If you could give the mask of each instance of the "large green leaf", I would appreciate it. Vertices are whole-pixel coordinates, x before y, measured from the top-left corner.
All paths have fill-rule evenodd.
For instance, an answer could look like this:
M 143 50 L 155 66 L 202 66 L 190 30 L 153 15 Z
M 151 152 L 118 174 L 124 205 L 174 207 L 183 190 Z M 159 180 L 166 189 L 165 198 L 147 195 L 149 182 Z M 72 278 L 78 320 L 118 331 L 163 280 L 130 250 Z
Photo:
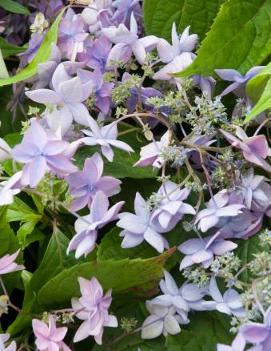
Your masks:
M 98 261 L 94 261 L 78 264 L 70 268 L 64 270 L 56 276 L 48 281 L 40 290 L 37 296 L 38 303 L 43 306 L 66 306 L 70 304 L 70 299 L 74 296 L 79 296 L 79 290 L 78 277 L 84 277 L 88 279 L 94 276 L 100 281 L 105 290 L 112 288 L 114 293 L 120 293 L 139 286 L 144 286 L 144 291 L 154 287 L 163 275 L 163 267 L 167 258 L 171 253 L 167 253 L 153 258 L 145 259 L 132 259 Z
M 0 3 L 0 7 L 4 8 L 7 11 L 18 14 L 29 15 L 30 13 L 30 12 L 27 7 L 26 7 L 22 5 L 18 2 L 13 0 L 1 0 Z
M 144 14 L 145 28 L 148 33 L 169 39 L 171 38 L 171 28 L 174 21 L 178 27 L 180 34 L 187 26 L 191 26 L 191 32 L 196 33 L 202 38 L 209 29 L 218 11 L 220 6 L 225 0 L 171 0 L 165 4 L 165 0 L 144 0 Z
M 185 70 L 179 73 L 179 76 L 188 76 L 194 74 L 201 74 L 204 76 L 212 75 L 215 69 L 226 68 L 233 68 L 237 69 L 242 73 L 244 73 L 253 66 L 260 64 L 271 54 L 271 38 L 270 34 L 271 28 L 271 20 L 269 15 L 271 11 L 271 2 L 268 0 L 229 0 L 222 5 L 218 14 L 207 36 L 203 42 L 198 52 L 198 56 L 190 66 Z
M 53 233 L 53 234 L 48 245 L 42 261 L 38 268 L 35 272 L 31 280 L 30 286 L 33 291 L 37 291 L 48 281 L 66 268 L 70 267 L 78 263 L 77 262 L 73 255 L 67 255 L 66 251 L 69 243 L 69 239 L 61 232 L 58 230 Z
M 29 65 L 20 71 L 14 76 L 9 78 L 4 79 L 0 79 L 0 86 L 12 84 L 28 79 L 35 75 L 37 71 L 38 64 L 46 62 L 49 58 L 51 53 L 51 47 L 53 43 L 56 43 L 57 39 L 58 31 L 58 27 L 62 17 L 63 12 L 62 10 L 46 34 L 42 43 L 36 55 Z

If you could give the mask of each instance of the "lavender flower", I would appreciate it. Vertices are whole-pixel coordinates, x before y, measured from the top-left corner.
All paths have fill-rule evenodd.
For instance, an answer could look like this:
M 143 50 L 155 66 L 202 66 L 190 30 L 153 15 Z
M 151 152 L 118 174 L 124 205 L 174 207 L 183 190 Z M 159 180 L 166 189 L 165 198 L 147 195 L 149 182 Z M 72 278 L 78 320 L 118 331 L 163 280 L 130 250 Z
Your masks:
M 84 46 L 84 42 L 88 35 L 84 30 L 84 20 L 71 9 L 69 8 L 65 16 L 62 20 L 59 26 L 58 39 L 58 44 L 62 52 L 66 57 L 72 61 L 75 61 L 77 54 L 83 51 Z
M 10 335 L 8 334 L 0 334 L 0 351 L 15 351 L 17 350 L 17 346 L 15 341 L 13 341 L 7 346 L 6 346 L 8 339 L 9 341 Z
M 83 102 L 89 97 L 93 90 L 93 82 L 84 83 L 78 76 L 73 78 L 69 76 L 65 68 L 64 64 L 59 64 L 52 77 L 52 86 L 54 90 L 46 89 L 39 89 L 26 92 L 27 97 L 36 102 L 47 105 L 47 108 L 44 114 L 50 128 L 55 131 L 61 129 L 62 134 L 65 134 L 72 124 L 73 120 L 78 123 L 87 126 L 88 124 L 89 112 Z
M 14 160 L 25 164 L 21 179 L 21 184 L 25 186 L 30 184 L 30 187 L 34 187 L 38 184 L 48 170 L 49 171 L 54 172 L 60 175 L 66 175 L 76 171 L 77 169 L 72 163 L 66 154 L 69 144 L 64 141 L 51 138 L 37 120 L 33 119 L 32 118 L 31 125 L 25 134 L 22 143 L 16 146 L 12 151 L 12 153 Z
M 21 190 L 21 186 L 20 181 L 23 173 L 24 172 L 20 171 L 11 176 L 9 180 L 1 182 L 0 185 L 0 206 L 11 204 L 13 203 L 13 199 L 14 195 L 17 195 Z
M 90 336 L 94 336 L 95 342 L 102 345 L 102 339 L 104 327 L 118 327 L 118 322 L 115 316 L 109 314 L 108 310 L 112 301 L 110 289 L 104 296 L 102 287 L 97 279 L 94 276 L 90 281 L 83 278 L 78 278 L 80 289 L 82 295 L 79 299 L 75 298 L 72 299 L 72 306 L 78 319 L 83 320 L 83 322 L 77 331 L 74 337 L 74 342 L 80 341 Z
M 217 351 L 244 351 L 246 344 L 246 343 L 241 333 L 238 333 L 233 342 L 231 346 L 220 344 L 217 345 Z M 262 349 L 252 348 L 246 351 L 262 351 Z
M 159 189 L 156 195 L 158 202 L 157 206 L 153 213 L 152 218 L 153 223 L 159 224 L 160 226 L 168 231 L 172 230 L 185 214 L 195 214 L 195 211 L 192 206 L 183 202 L 183 200 L 186 200 L 191 190 L 185 188 L 181 190 L 178 185 L 170 181 L 166 181 Z
M 236 132 L 237 138 L 228 132 L 221 130 L 221 132 L 230 144 L 236 148 L 241 150 L 245 159 L 250 162 L 259 166 L 268 172 L 271 172 L 271 166 L 264 160 L 270 155 L 270 151 L 265 135 L 257 135 L 252 137 L 248 137 L 244 130 L 240 127 L 236 127 Z
M 237 248 L 237 244 L 230 241 L 222 240 L 224 239 L 219 239 L 212 241 L 210 236 L 205 238 L 190 239 L 178 246 L 179 251 L 186 255 L 182 260 L 180 266 L 180 270 L 184 269 L 195 264 L 202 264 L 203 268 L 208 268 L 212 264 L 215 254 L 219 256 L 231 251 Z
M 147 145 L 142 147 L 140 153 L 140 158 L 138 162 L 133 166 L 136 166 L 143 167 L 151 165 L 157 168 L 161 168 L 165 162 L 161 156 L 162 151 L 170 144 L 170 132 L 168 131 L 161 137 L 160 141 L 155 141 L 155 140 L 151 143 Z
M 45 351 L 71 351 L 71 349 L 65 344 L 63 340 L 68 330 L 68 327 L 57 328 L 54 317 L 51 314 L 49 317 L 49 325 L 37 319 L 33 319 L 32 324 L 34 333 L 36 338 L 35 343 L 38 350 Z
M 104 166 L 102 157 L 96 152 L 92 157 L 85 160 L 84 167 L 82 171 L 75 172 L 71 174 L 67 177 L 67 181 L 69 185 L 70 193 L 75 199 L 71 206 L 73 211 L 79 210 L 83 208 L 87 205 L 90 207 L 93 198 L 98 191 L 102 191 L 108 197 L 112 196 L 120 192 L 120 187 L 121 181 L 115 178 L 108 176 L 102 176 Z
M 120 220 L 117 222 L 117 226 L 124 229 L 120 234 L 124 238 L 121 245 L 122 248 L 128 248 L 137 246 L 145 240 L 159 252 L 162 253 L 168 246 L 166 239 L 160 234 L 167 231 L 160 226 L 155 225 L 151 220 L 152 218 L 152 213 L 148 206 L 147 202 L 145 201 L 139 193 L 137 193 L 135 198 L 134 203 L 135 214 L 130 213 L 126 212 L 119 215 Z
M 233 69 L 216 69 L 215 71 L 220 78 L 227 81 L 234 82 L 228 86 L 228 87 L 219 95 L 224 96 L 230 93 L 230 92 L 234 92 L 237 96 L 241 97 L 245 97 L 246 96 L 245 89 L 247 82 L 260 72 L 264 67 L 265 66 L 259 66 L 251 68 L 245 75 L 242 75 L 237 71 Z
M 264 316 L 264 321 L 261 325 L 261 323 L 254 323 L 250 322 L 241 326 L 241 327 L 239 332 L 244 339 L 248 343 L 254 344 L 256 346 L 261 347 L 259 351 L 269 351 L 271 346 L 271 307 L 269 307 Z
M 211 296 L 214 300 L 216 303 L 216 308 L 219 312 L 224 313 L 229 315 L 233 315 L 240 318 L 245 317 L 246 313 L 244 308 L 242 304 L 240 296 L 237 291 L 233 289 L 229 289 L 222 295 L 219 290 L 216 281 L 215 277 L 213 276 L 210 281 L 209 291 Z
M 18 251 L 11 255 L 7 254 L 4 256 L 0 258 L 0 275 L 6 274 L 18 271 L 25 269 L 26 268 L 22 265 L 18 265 L 18 264 L 14 262 L 18 256 L 20 251 L 19 249 Z
M 151 301 L 147 301 L 146 306 L 151 315 L 144 320 L 146 321 L 143 322 L 141 335 L 142 339 L 152 339 L 157 337 L 162 334 L 165 336 L 170 335 L 175 335 L 180 333 L 181 329 L 179 325 L 180 321 L 180 318 L 178 314 L 176 314 L 176 309 L 173 307 L 168 307 L 157 305 Z
M 97 236 L 97 230 L 103 227 L 110 222 L 116 220 L 119 212 L 124 203 L 123 201 L 117 203 L 109 209 L 109 202 L 106 196 L 103 192 L 99 191 L 95 194 L 92 202 L 90 207 L 90 211 L 89 215 L 80 218 L 76 220 L 75 225 L 76 234 L 71 241 L 69 245 L 67 250 L 67 254 L 76 249 L 75 257 L 78 258 L 82 256 L 90 253 L 95 247 L 96 240 Z
M 111 50 L 108 57 L 107 62 L 107 67 L 114 67 L 114 62 L 118 62 L 120 61 L 125 63 L 129 61 L 133 53 L 138 63 L 143 64 L 146 58 L 147 52 L 151 50 L 157 45 L 158 39 L 154 36 L 147 36 L 143 38 L 138 39 L 138 28 L 137 23 L 132 12 L 130 20 L 130 32 L 126 26 L 122 23 L 117 27 L 112 26 L 107 28 L 103 28 L 103 34 L 107 36 L 111 41 L 112 43 L 116 44 Z
M 102 154 L 106 157 L 108 161 L 112 162 L 113 160 L 114 154 L 111 146 L 114 146 L 128 152 L 133 152 L 133 149 L 129 145 L 124 142 L 117 140 L 118 131 L 116 122 L 114 122 L 100 128 L 98 124 L 91 116 L 88 120 L 90 130 L 83 130 L 84 134 L 88 136 L 80 140 L 87 145 L 101 145 L 101 150 Z
M 95 0 L 91 2 L 89 6 L 84 9 L 81 14 L 81 15 L 85 22 L 89 27 L 89 32 L 92 33 L 97 33 L 101 28 L 102 27 L 106 27 L 113 24 L 111 19 L 113 14 L 112 4 L 112 0 Z
M 0 162 L 4 161 L 11 158 L 11 149 L 10 147 L 4 139 L 0 138 Z
M 164 39 L 159 39 L 157 46 L 157 50 L 161 61 L 167 65 L 161 68 L 158 72 L 154 74 L 153 78 L 159 80 L 172 80 L 172 74 L 181 71 L 193 62 L 195 55 L 191 52 L 194 48 L 197 42 L 198 38 L 195 34 L 189 36 L 189 26 L 184 30 L 180 38 L 179 37 L 177 32 L 175 22 L 172 27 L 172 46 Z

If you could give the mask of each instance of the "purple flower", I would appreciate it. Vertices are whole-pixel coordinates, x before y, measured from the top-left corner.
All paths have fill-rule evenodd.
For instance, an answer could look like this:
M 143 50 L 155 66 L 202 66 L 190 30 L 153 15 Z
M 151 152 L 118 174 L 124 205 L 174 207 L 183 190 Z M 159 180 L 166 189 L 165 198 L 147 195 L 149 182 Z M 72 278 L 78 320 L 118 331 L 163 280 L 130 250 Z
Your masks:
M 20 67 L 23 67 L 30 63 L 35 56 L 41 45 L 44 38 L 45 32 L 43 33 L 33 33 L 29 41 L 27 50 L 19 55 L 21 58 Z
M 78 342 L 90 336 L 94 336 L 95 342 L 102 345 L 102 339 L 104 327 L 118 327 L 118 322 L 115 316 L 109 314 L 108 310 L 111 304 L 112 298 L 110 289 L 104 296 L 102 287 L 97 279 L 94 276 L 90 281 L 83 278 L 78 278 L 79 283 L 82 296 L 79 299 L 75 298 L 72 299 L 72 306 L 78 319 L 83 320 L 83 322 L 77 331 L 74 337 L 74 342 Z
M 85 83 L 78 77 L 73 78 L 69 76 L 65 68 L 64 64 L 59 64 L 52 77 L 52 84 L 53 90 L 47 89 L 39 89 L 26 92 L 27 97 L 36 102 L 44 104 L 48 106 L 44 114 L 50 128 L 55 131 L 60 128 L 63 135 L 69 129 L 72 124 L 73 120 L 78 123 L 86 126 L 88 123 L 89 113 L 86 107 L 82 102 L 86 100 L 89 97 L 93 90 L 93 81 Z
M 89 27 L 89 32 L 92 33 L 97 33 L 101 28 L 102 27 L 106 27 L 113 24 L 111 18 L 113 14 L 112 4 L 112 0 L 95 0 L 91 2 L 89 6 L 84 9 L 81 14 L 81 15 L 85 22 Z
M 132 11 L 134 14 L 136 19 L 141 19 L 142 17 L 142 10 L 140 4 L 140 0 L 116 0 L 113 2 L 113 6 L 116 9 L 111 19 L 113 23 L 118 24 L 123 23 L 129 25 L 129 19 L 131 15 Z
M 0 258 L 0 275 L 6 274 L 14 272 L 25 269 L 26 268 L 22 265 L 18 265 L 18 264 L 14 262 L 19 254 L 20 250 L 18 250 L 18 251 L 11 255 L 7 254 L 4 256 Z
M 202 232 L 206 232 L 211 228 L 217 225 L 221 219 L 226 219 L 237 216 L 242 213 L 241 209 L 245 208 L 243 204 L 228 204 L 229 199 L 227 193 L 222 193 L 220 192 L 211 199 L 207 205 L 207 208 L 200 211 L 197 216 L 195 223 Z
M 228 93 L 233 92 L 238 96 L 240 97 L 244 97 L 246 96 L 245 89 L 247 82 L 260 72 L 264 67 L 265 66 L 258 66 L 250 69 L 245 75 L 241 75 L 239 72 L 233 69 L 216 69 L 215 71 L 218 76 L 224 80 L 232 82 L 221 94 L 221 96 L 227 95 Z
M 112 83 L 104 82 L 102 73 L 98 68 L 93 71 L 94 72 L 90 72 L 83 70 L 79 70 L 78 72 L 78 76 L 82 81 L 84 83 L 93 82 L 93 88 L 95 96 L 95 105 L 104 115 L 108 114 L 111 106 L 112 101 L 111 96 L 112 90 L 114 86 L 114 83 Z
M 270 155 L 270 151 L 265 135 L 259 135 L 248 137 L 244 130 L 240 127 L 236 127 L 236 132 L 237 138 L 228 132 L 224 131 L 225 130 L 220 130 L 229 143 L 236 148 L 241 150 L 245 159 L 250 162 L 259 166 L 268 172 L 271 172 L 271 166 L 264 160 Z
M 168 231 L 172 230 L 185 214 L 195 214 L 194 208 L 190 205 L 183 202 L 185 200 L 186 200 L 191 190 L 185 188 L 181 190 L 178 185 L 170 181 L 166 181 L 159 189 L 156 195 L 158 203 L 156 208 L 153 213 L 152 218 L 153 223 L 156 223 L 166 230 Z
M 178 248 L 179 251 L 186 255 L 182 260 L 180 266 L 180 270 L 199 263 L 205 268 L 207 268 L 212 264 L 215 255 L 219 256 L 224 254 L 237 248 L 237 244 L 230 241 L 222 240 L 224 239 L 219 239 L 212 241 L 210 236 L 205 238 L 191 239 L 181 244 Z
M 154 74 L 153 78 L 159 80 L 175 80 L 175 78 L 172 78 L 171 74 L 176 73 L 184 69 L 192 63 L 195 56 L 191 51 L 193 50 L 198 40 L 198 36 L 194 34 L 189 36 L 189 26 L 184 30 L 180 38 L 179 37 L 177 32 L 175 22 L 172 27 L 172 46 L 164 39 L 160 39 L 157 45 L 157 49 L 160 60 L 167 65 Z
M 80 15 L 76 15 L 73 10 L 69 8 L 65 16 L 62 20 L 59 26 L 58 39 L 58 46 L 60 47 L 61 51 L 66 57 L 72 61 L 75 61 L 77 54 L 83 51 L 84 46 L 84 42 L 88 35 L 84 30 L 84 25 L 85 25 L 84 21 Z
M 160 156 L 163 149 L 169 146 L 170 142 L 170 132 L 168 131 L 161 137 L 160 141 L 155 141 L 155 140 L 151 143 L 147 145 L 142 147 L 140 153 L 140 157 L 139 161 L 133 166 L 143 167 L 151 165 L 157 168 L 161 168 L 165 162 L 161 156 Z
M 229 315 L 233 315 L 239 318 L 245 317 L 246 313 L 244 308 L 242 304 L 240 296 L 237 291 L 233 289 L 229 289 L 222 295 L 219 290 L 216 281 L 215 277 L 213 276 L 210 281 L 209 292 L 211 296 L 214 300 L 216 303 L 216 308 L 219 312 L 224 313 Z
M 117 140 L 118 132 L 117 126 L 116 122 L 106 125 L 100 128 L 97 122 L 91 117 L 88 120 L 90 130 L 83 130 L 84 134 L 88 136 L 80 140 L 87 145 L 101 145 L 101 150 L 102 154 L 106 157 L 108 161 L 112 162 L 114 155 L 113 151 L 111 147 L 112 146 L 116 147 L 128 152 L 133 152 L 133 150 L 127 143 Z
M 259 346 L 261 346 L 261 351 L 269 351 L 271 348 L 271 307 L 269 307 L 264 316 L 264 321 L 261 325 L 261 323 L 252 323 L 252 322 L 245 324 L 241 327 L 239 332 L 245 340 L 246 342 Z
M 11 158 L 11 149 L 10 147 L 4 139 L 0 138 L 0 162 L 4 161 Z
M 51 314 L 49 317 L 49 325 L 39 320 L 35 319 L 32 320 L 32 325 L 34 334 L 36 338 L 35 343 L 38 350 L 45 351 L 71 351 L 71 349 L 65 344 L 63 340 L 69 328 L 65 327 L 57 328 L 56 323 L 54 318 Z
M 117 222 L 117 226 L 124 229 L 120 234 L 124 238 L 121 245 L 122 248 L 128 248 L 137 246 L 145 240 L 159 252 L 161 253 L 169 246 L 165 238 L 159 233 L 166 232 L 162 227 L 158 227 L 152 223 L 151 219 L 152 217 L 152 213 L 148 205 L 139 193 L 137 193 L 135 199 L 134 204 L 135 214 L 125 212 L 119 215 L 120 220 Z
M 158 39 L 154 36 L 147 36 L 143 38 L 138 39 L 138 28 L 137 23 L 132 12 L 130 20 L 130 30 L 122 23 L 117 27 L 112 26 L 107 28 L 103 28 L 103 33 L 110 39 L 112 43 L 116 44 L 111 50 L 108 57 L 107 62 L 107 67 L 114 67 L 114 63 L 115 61 L 119 62 L 120 61 L 125 63 L 129 61 L 133 53 L 138 63 L 143 64 L 146 58 L 147 52 L 151 50 L 157 45 Z
M 67 181 L 69 185 L 70 194 L 75 198 L 75 200 L 72 205 L 72 210 L 75 211 L 79 210 L 83 208 L 87 205 L 90 207 L 92 201 L 97 191 L 101 191 L 108 197 L 112 196 L 120 192 L 120 187 L 121 181 L 115 178 L 108 176 L 102 176 L 104 166 L 102 157 L 96 152 L 91 158 L 87 158 L 85 161 L 83 170 L 71 174 L 67 177 Z
M 15 351 L 17 350 L 17 346 L 15 341 L 12 341 L 7 347 L 6 344 L 8 340 L 9 340 L 10 336 L 9 334 L 0 334 L 0 351 Z
M 12 153 L 14 160 L 25 164 L 21 180 L 22 186 L 30 185 L 30 187 L 36 187 L 47 171 L 53 172 L 63 176 L 76 171 L 77 169 L 72 163 L 66 153 L 69 145 L 67 142 L 60 140 L 51 138 L 46 132 L 38 121 L 32 118 L 31 125 L 25 134 L 22 143 L 16 146 L 12 151 Z
M 109 209 L 109 203 L 108 199 L 104 193 L 99 190 L 95 195 L 92 202 L 90 207 L 90 211 L 89 215 L 80 218 L 76 220 L 75 225 L 76 234 L 71 241 L 68 247 L 67 251 L 68 255 L 71 251 L 76 250 L 75 258 L 78 258 L 82 256 L 90 253 L 95 247 L 96 240 L 97 236 L 97 230 L 103 227 L 110 222 L 116 220 L 119 212 L 124 203 L 123 201 L 117 203 Z
M 106 68 L 106 64 L 108 56 L 112 47 L 112 43 L 110 41 L 106 36 L 102 35 L 101 36 L 93 41 L 94 40 L 86 40 L 85 45 L 85 50 L 82 54 L 78 54 L 79 61 L 83 61 L 87 66 L 93 69 L 98 69 L 103 73 L 105 72 Z

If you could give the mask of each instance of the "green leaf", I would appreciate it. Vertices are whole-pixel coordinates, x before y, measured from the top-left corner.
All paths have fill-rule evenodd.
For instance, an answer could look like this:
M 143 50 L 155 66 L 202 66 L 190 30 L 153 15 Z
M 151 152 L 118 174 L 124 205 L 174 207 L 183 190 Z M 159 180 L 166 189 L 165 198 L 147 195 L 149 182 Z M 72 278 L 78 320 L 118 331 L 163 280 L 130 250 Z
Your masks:
M 0 48 L 0 78 L 8 78 L 9 76 L 5 63 L 3 59 L 2 51 Z
M 137 288 L 144 285 L 144 291 L 154 287 L 163 275 L 163 267 L 166 260 L 172 252 L 167 252 L 162 255 L 148 259 L 138 259 L 108 260 L 98 262 L 94 261 L 78 264 L 70 268 L 64 270 L 56 276 L 48 281 L 40 290 L 37 296 L 38 303 L 43 306 L 68 306 L 72 297 L 79 295 L 79 290 L 78 277 L 84 277 L 88 279 L 94 276 L 100 281 L 104 289 L 107 290 L 112 288 L 114 293 L 119 293 L 127 291 L 129 289 Z
M 246 123 L 250 122 L 253 118 L 257 116 L 261 113 L 270 108 L 271 108 L 271 79 L 269 79 L 264 89 L 263 93 L 260 98 L 256 105 L 254 106 L 250 113 L 246 116 L 245 123 Z
M 270 63 L 265 67 L 264 67 L 262 71 L 254 77 L 248 81 L 247 85 L 246 86 L 246 92 L 249 97 L 255 102 L 257 102 L 260 98 L 262 94 L 271 75 L 271 63 Z
M 5 10 L 13 13 L 26 15 L 30 15 L 30 12 L 27 7 L 26 7 L 22 5 L 16 1 L 12 0 L 1 0 L 0 3 L 0 7 L 4 8 Z
M 50 28 L 46 34 L 42 43 L 37 53 L 34 58 L 29 65 L 20 71 L 14 76 L 9 78 L 4 79 L 0 79 L 0 86 L 12 84 L 28 79 L 35 75 L 37 71 L 38 64 L 46 62 L 49 58 L 51 54 L 51 45 L 57 41 L 58 27 L 63 15 L 64 10 L 62 10 Z
M 168 351 L 215 351 L 218 343 L 230 344 L 233 338 L 233 337 L 228 331 L 230 326 L 228 317 L 226 315 L 220 314 L 216 312 L 208 313 L 201 313 L 197 312 L 197 313 L 193 315 L 189 315 L 189 318 L 191 321 L 187 329 L 182 329 L 181 333 L 177 335 L 173 336 L 168 336 L 166 342 L 166 346 Z
M 271 11 L 271 2 L 268 0 L 229 0 L 222 5 L 218 14 L 207 36 L 204 40 L 198 52 L 198 56 L 190 66 L 183 71 L 178 73 L 178 76 L 187 76 L 195 74 L 201 74 L 206 77 L 213 74 L 215 69 L 226 68 L 233 68 L 238 70 L 242 73 L 246 73 L 250 68 L 263 62 L 271 53 L 271 38 L 270 34 L 271 28 L 271 20 L 269 14 Z
M 77 264 L 77 260 L 71 255 L 67 255 L 66 251 L 69 243 L 69 239 L 61 232 L 59 230 L 54 232 L 51 238 L 45 253 L 42 261 L 38 268 L 35 272 L 31 281 L 31 288 L 33 291 L 37 291 L 48 281 L 59 273 L 63 271 L 67 268 Z
M 2 51 L 3 58 L 6 58 L 13 55 L 16 55 L 26 50 L 26 47 L 20 47 L 12 44 L 6 41 L 4 38 L 0 37 L 0 48 Z

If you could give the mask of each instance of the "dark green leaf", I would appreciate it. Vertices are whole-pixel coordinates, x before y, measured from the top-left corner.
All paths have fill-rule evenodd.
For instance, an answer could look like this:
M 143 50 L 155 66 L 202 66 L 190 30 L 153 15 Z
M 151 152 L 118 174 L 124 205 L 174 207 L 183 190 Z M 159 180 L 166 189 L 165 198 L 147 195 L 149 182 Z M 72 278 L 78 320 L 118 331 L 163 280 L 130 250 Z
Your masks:
M 269 14 L 271 10 L 271 2 L 268 0 L 229 0 L 222 5 L 218 14 L 207 36 L 203 42 L 198 52 L 198 56 L 190 66 L 185 70 L 179 73 L 178 76 L 187 76 L 195 74 L 201 74 L 206 77 L 213 74 L 215 69 L 226 68 L 232 68 L 237 69 L 242 73 L 246 73 L 250 68 L 263 62 L 271 53 L 271 39 L 270 35 L 271 27 L 271 22 Z
M 6 41 L 4 38 L 0 37 L 0 49 L 2 50 L 2 54 L 4 58 L 6 58 L 13 55 L 16 55 L 26 50 L 26 47 L 20 47 L 12 44 Z

